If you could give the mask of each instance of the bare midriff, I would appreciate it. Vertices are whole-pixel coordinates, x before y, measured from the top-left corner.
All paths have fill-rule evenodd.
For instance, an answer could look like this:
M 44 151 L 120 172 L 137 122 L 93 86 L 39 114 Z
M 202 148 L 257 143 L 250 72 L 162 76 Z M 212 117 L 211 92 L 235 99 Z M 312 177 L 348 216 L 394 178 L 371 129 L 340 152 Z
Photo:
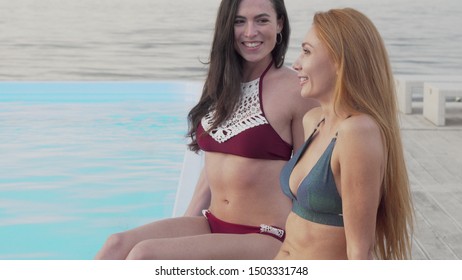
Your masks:
M 280 173 L 283 166 L 286 162 L 281 160 L 266 160 L 246 158 L 227 154 L 207 152 L 205 156 L 206 164 L 205 170 L 212 195 L 210 210 L 215 216 L 227 222 L 248 225 L 259 226 L 261 223 L 284 228 L 287 216 L 291 208 L 291 202 L 282 192 L 280 187 L 279 178 Z
M 314 260 L 337 259 L 347 259 L 346 250 L 346 245 L 345 232 L 343 227 L 338 227 L 315 223 L 302 218 L 292 212 L 288 216 L 287 222 L 285 227 L 286 231 L 286 238 L 276 258 L 277 259 L 309 259 Z

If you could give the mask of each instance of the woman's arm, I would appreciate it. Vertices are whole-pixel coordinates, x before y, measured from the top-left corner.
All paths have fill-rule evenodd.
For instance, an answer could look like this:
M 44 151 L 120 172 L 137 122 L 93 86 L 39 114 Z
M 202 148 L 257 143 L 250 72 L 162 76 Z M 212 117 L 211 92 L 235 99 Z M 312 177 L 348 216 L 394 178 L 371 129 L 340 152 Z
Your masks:
M 347 253 L 348 259 L 372 259 L 375 241 L 376 223 L 377 213 L 381 196 L 381 188 L 384 176 L 385 160 L 385 154 L 383 141 L 379 127 L 373 119 L 365 115 L 354 116 L 344 122 L 339 132 L 336 146 L 340 171 L 340 191 L 342 199 L 344 223 L 347 247 Z

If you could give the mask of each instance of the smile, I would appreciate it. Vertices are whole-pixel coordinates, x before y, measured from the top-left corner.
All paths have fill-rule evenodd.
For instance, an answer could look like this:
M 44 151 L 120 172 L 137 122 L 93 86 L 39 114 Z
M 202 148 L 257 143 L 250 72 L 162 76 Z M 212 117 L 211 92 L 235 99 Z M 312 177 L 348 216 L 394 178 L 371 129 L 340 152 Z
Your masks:
M 243 45 L 249 48 L 256 48 L 260 46 L 261 44 L 262 46 L 262 42 L 243 42 Z

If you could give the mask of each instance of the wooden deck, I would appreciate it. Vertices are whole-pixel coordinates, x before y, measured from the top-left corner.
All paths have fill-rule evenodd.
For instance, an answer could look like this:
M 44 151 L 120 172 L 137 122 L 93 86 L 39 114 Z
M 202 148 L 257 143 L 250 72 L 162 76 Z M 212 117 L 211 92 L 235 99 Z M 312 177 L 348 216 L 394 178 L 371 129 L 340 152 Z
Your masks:
M 405 153 L 412 191 L 416 218 L 413 247 L 413 259 L 452 260 L 462 260 L 462 102 L 456 102 L 448 103 L 446 126 L 438 127 L 422 117 L 422 102 L 414 102 L 412 115 L 401 115 L 402 134 Z

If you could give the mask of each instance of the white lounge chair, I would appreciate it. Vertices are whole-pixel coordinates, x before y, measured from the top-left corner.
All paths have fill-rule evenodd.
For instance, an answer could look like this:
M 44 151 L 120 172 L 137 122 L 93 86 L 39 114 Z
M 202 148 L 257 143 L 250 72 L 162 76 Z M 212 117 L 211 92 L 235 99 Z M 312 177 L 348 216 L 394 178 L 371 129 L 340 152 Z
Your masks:
M 175 217 L 182 216 L 185 212 L 189 204 L 195 189 L 196 184 L 199 178 L 204 162 L 204 157 L 202 153 L 197 154 L 187 149 L 185 151 L 183 162 L 182 169 L 178 186 L 172 216 Z

